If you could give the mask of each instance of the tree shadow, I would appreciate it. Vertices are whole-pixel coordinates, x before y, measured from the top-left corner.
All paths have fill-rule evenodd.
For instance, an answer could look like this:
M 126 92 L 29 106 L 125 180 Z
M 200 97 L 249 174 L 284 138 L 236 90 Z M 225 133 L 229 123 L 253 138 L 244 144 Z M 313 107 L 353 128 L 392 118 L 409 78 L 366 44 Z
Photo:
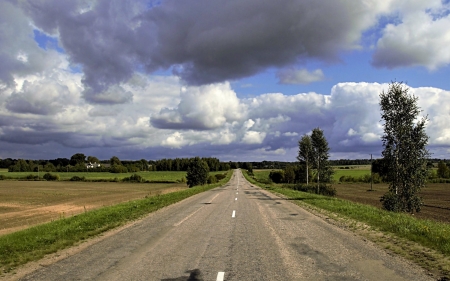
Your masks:
M 195 269 L 193 270 L 189 270 L 185 272 L 190 274 L 188 275 L 190 276 L 184 276 L 173 278 L 160 279 L 162 280 L 160 281 L 203 281 L 203 279 L 201 276 L 201 272 L 199 269 Z

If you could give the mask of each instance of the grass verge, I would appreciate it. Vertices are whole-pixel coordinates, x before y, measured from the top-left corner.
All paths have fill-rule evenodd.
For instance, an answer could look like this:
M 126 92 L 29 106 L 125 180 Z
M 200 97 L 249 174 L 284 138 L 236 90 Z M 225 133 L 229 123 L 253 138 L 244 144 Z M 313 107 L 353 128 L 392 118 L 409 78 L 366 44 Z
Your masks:
M 150 213 L 199 193 L 203 192 L 222 185 L 229 181 L 233 172 L 228 170 L 227 177 L 215 184 L 200 186 L 175 192 L 132 201 L 87 212 L 68 218 L 63 218 L 59 220 L 29 228 L 24 230 L 2 236 L 0 236 L 0 268 L 4 273 L 9 272 L 18 266 L 34 260 L 38 260 L 46 255 L 71 246 L 80 241 L 94 236 L 106 231 L 142 217 Z
M 372 206 L 355 203 L 345 200 L 332 197 L 322 196 L 278 187 L 275 185 L 267 185 L 259 183 L 250 177 L 244 172 L 244 176 L 252 183 L 268 190 L 272 192 L 280 194 L 297 204 L 303 206 L 307 205 L 311 206 L 315 209 L 324 210 L 340 217 L 351 219 L 345 223 L 347 227 L 351 227 L 353 230 L 357 229 L 359 234 L 362 234 L 374 242 L 380 244 L 384 247 L 404 256 L 418 263 L 432 272 L 450 277 L 450 224 L 442 223 L 430 220 L 418 219 L 408 214 L 388 212 Z M 371 230 L 379 231 L 384 235 L 370 235 L 366 234 Z M 329 216 L 338 220 L 340 219 L 335 216 Z

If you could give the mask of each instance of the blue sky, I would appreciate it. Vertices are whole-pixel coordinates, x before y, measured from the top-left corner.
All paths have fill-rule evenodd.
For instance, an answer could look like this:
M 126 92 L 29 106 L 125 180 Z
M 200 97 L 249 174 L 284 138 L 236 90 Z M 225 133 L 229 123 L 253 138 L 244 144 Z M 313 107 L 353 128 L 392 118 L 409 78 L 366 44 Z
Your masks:
M 419 105 L 428 116 L 429 149 L 435 158 L 449 158 L 450 134 L 448 122 L 450 115 L 450 30 L 449 1 L 394 0 L 384 1 L 340 1 L 310 0 L 278 2 L 253 0 L 239 1 L 192 0 L 136 1 L 103 0 L 39 1 L 19 1 L 1 1 L 0 6 L 0 129 L 0 158 L 50 159 L 69 156 L 79 152 L 106 160 L 114 155 L 122 159 L 152 159 L 199 156 L 213 156 L 225 161 L 258 161 L 267 160 L 296 161 L 298 140 L 317 126 L 323 129 L 328 140 L 332 159 L 379 157 L 382 149 L 381 138 L 383 132 L 378 102 L 380 92 L 386 90 L 390 81 L 404 81 L 419 99 Z

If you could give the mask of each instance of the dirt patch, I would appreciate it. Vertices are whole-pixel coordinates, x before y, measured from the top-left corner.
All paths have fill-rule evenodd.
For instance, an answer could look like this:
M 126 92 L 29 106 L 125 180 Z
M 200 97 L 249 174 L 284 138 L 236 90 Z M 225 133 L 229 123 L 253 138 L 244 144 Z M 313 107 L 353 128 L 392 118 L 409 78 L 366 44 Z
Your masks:
M 414 214 L 414 216 L 424 219 L 430 219 L 446 223 L 450 223 L 450 184 L 427 184 L 420 193 L 420 195 L 423 199 L 424 205 L 419 213 Z M 371 189 L 370 184 L 358 183 L 341 184 L 332 185 L 337 189 L 337 197 L 351 201 L 370 205 L 381 208 L 382 206 L 379 198 L 388 191 L 388 184 L 374 184 L 372 192 Z
M 187 188 L 186 184 L 144 184 L 122 183 L 107 182 L 103 183 L 81 182 L 56 182 L 14 181 L 0 181 L 0 235 L 6 234 L 32 226 L 58 219 L 75 215 L 83 212 L 128 201 L 156 195 L 168 193 Z

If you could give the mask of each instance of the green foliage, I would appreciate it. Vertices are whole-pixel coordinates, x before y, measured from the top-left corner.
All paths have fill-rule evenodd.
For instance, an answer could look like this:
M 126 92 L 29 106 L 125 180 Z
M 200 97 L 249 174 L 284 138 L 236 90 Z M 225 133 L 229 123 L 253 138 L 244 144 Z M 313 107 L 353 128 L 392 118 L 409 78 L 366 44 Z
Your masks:
M 305 177 L 306 183 L 309 184 L 309 171 L 311 164 L 312 163 L 314 159 L 312 141 L 310 136 L 306 135 L 304 135 L 299 142 L 299 149 L 297 159 L 300 163 L 305 165 L 305 167 L 304 171 L 306 172 Z
M 271 171 L 269 175 L 269 178 L 272 182 L 277 183 L 283 183 L 284 181 L 284 171 L 282 170 L 279 170 L 275 171 Z
M 438 163 L 437 175 L 438 177 L 443 178 L 449 178 L 450 176 L 450 171 L 448 167 L 443 160 Z
M 320 188 L 320 183 L 322 182 L 327 183 L 331 182 L 334 171 L 331 166 L 328 160 L 329 156 L 329 150 L 328 143 L 324 135 L 323 131 L 319 128 L 314 128 L 311 135 L 311 140 L 313 152 L 313 158 L 312 165 L 315 170 L 316 168 L 316 174 L 317 178 L 318 188 Z
M 336 196 L 337 192 L 336 189 L 331 186 L 321 182 L 319 190 L 316 185 L 308 184 L 301 184 L 289 185 L 289 184 L 282 186 L 285 188 L 289 188 L 291 189 L 300 191 L 305 192 L 317 194 L 317 192 L 321 192 L 318 194 L 328 196 Z
M 136 174 L 131 175 L 130 177 L 126 177 L 122 179 L 122 181 L 127 182 L 134 182 L 139 183 L 143 181 L 143 179 L 140 175 Z
M 69 181 L 84 181 L 87 179 L 83 176 L 81 177 L 79 176 L 74 176 L 70 178 Z
M 217 183 L 217 178 L 215 176 L 211 175 L 208 177 L 207 183 L 210 184 Z
M 114 165 L 110 167 L 110 172 L 113 173 L 128 173 L 128 169 L 124 166 L 120 165 Z
M 113 166 L 122 166 L 122 164 L 119 158 L 115 156 L 113 156 L 110 160 L 110 165 Z
M 227 173 L 223 173 L 225 174 L 215 174 L 214 176 L 216 177 L 217 181 L 219 181 L 223 179 L 227 176 Z
M 80 153 L 75 153 L 77 154 L 72 155 L 69 163 L 71 164 L 69 165 L 76 166 L 78 164 L 83 164 L 84 166 L 86 157 L 84 154 Z
M 358 176 L 344 175 L 339 178 L 339 182 L 356 182 L 371 183 L 371 175 L 369 174 L 364 174 L 366 175 Z M 372 175 L 373 179 L 373 183 L 377 184 L 382 182 L 382 180 L 378 173 L 373 173 Z
M 200 157 L 196 157 L 192 159 L 191 160 L 187 169 L 187 173 L 186 177 L 188 186 L 191 187 L 199 185 L 203 185 L 206 184 L 209 176 L 209 168 L 206 162 L 199 158 Z
M 59 175 L 55 174 L 57 175 L 54 175 L 50 173 L 45 173 L 47 174 L 44 174 L 43 178 L 48 181 L 58 181 L 60 179 Z
M 417 105 L 418 98 L 408 93 L 408 88 L 401 83 L 394 82 L 389 85 L 388 93 L 383 91 L 380 95 L 380 104 L 382 112 L 382 118 L 384 121 L 384 134 L 382 138 L 384 149 L 382 153 L 384 161 L 388 168 L 386 179 L 389 183 L 389 192 L 397 196 L 387 194 L 385 199 L 382 198 L 383 202 L 397 200 L 395 207 L 395 211 L 409 212 L 420 211 L 421 201 L 417 194 L 424 185 L 428 175 L 427 162 L 430 154 L 426 148 L 428 141 L 428 137 L 425 132 L 426 117 L 419 119 L 418 118 L 421 111 Z

